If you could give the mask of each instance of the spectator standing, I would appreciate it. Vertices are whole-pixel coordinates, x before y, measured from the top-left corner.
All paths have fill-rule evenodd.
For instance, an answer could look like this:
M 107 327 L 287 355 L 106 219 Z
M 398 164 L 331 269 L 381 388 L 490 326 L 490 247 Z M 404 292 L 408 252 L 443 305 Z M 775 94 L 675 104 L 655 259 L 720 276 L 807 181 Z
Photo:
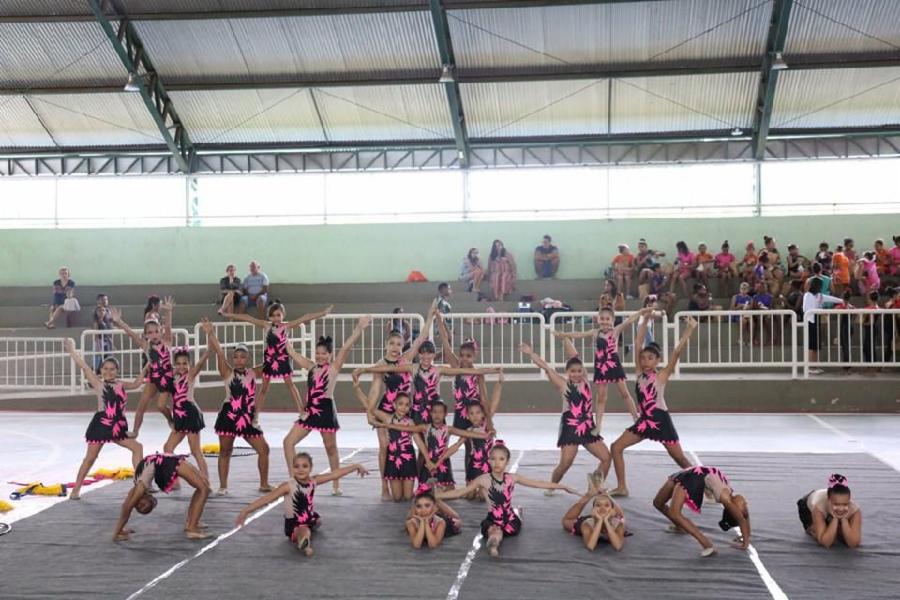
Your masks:
M 70 277 L 70 270 L 64 266 L 59 268 L 58 272 L 59 278 L 53 282 L 53 295 L 51 300 L 48 320 L 44 324 L 46 328 L 51 329 L 55 328 L 55 322 L 65 311 L 64 306 L 69 292 L 71 289 L 74 299 L 75 282 Z
M 228 300 L 231 306 L 236 306 L 241 310 L 243 307 L 240 302 L 242 286 L 242 282 L 236 275 L 236 267 L 232 264 L 228 264 L 225 271 L 226 275 L 220 279 L 219 284 L 220 294 L 219 305 L 223 307 L 227 297 L 231 297 Z
M 68 288 L 66 291 L 66 298 L 63 306 L 65 314 L 66 322 L 67 327 L 74 327 L 77 320 L 77 316 L 81 309 L 80 303 L 75 296 L 75 292 L 74 288 Z
M 507 251 L 502 241 L 497 239 L 493 242 L 490 256 L 489 267 L 488 271 L 493 298 L 494 301 L 503 301 L 506 295 L 510 294 L 516 289 L 517 275 L 516 263 L 511 253 Z
M 613 258 L 612 263 L 613 272 L 615 277 L 617 288 L 623 292 L 628 299 L 632 298 L 631 293 L 631 279 L 634 268 L 635 258 L 627 244 L 622 243 L 618 245 L 618 254 Z
M 113 329 L 112 315 L 111 317 L 109 298 L 107 294 L 103 293 L 98 293 L 96 300 L 96 308 L 103 308 L 103 329 Z M 101 327 L 95 327 L 95 329 L 101 329 Z M 95 309 L 95 315 L 98 314 Z M 95 325 L 96 323 L 96 317 L 95 320 Z
M 93 369 L 98 373 L 103 362 L 110 354 L 114 349 L 113 341 L 111 335 L 103 332 L 113 329 L 112 317 L 108 305 L 108 297 L 104 294 L 99 294 L 97 300 L 97 304 L 93 312 L 93 318 L 92 327 L 99 332 L 93 336 Z
M 788 276 L 790 282 L 796 281 L 803 282 L 809 275 L 809 271 L 810 261 L 805 257 L 800 254 L 797 244 L 790 244 L 788 247 L 787 268 Z
M 476 293 L 480 295 L 480 289 L 481 283 L 485 275 L 484 269 L 480 261 L 477 248 L 470 248 L 460 267 L 459 280 L 467 283 L 467 291 Z
M 822 274 L 830 277 L 832 270 L 832 261 L 833 253 L 829 250 L 829 243 L 822 241 L 819 246 L 819 249 L 815 257 L 815 262 L 821 265 L 821 272 Z
M 559 265 L 560 257 L 558 248 L 552 244 L 552 239 L 550 235 L 543 235 L 542 244 L 535 248 L 534 257 L 534 262 L 536 274 L 538 279 L 542 279 L 555 278 Z
M 876 239 L 874 242 L 874 251 L 876 260 L 877 272 L 880 277 L 884 277 L 891 274 L 890 271 L 891 258 L 889 253 L 885 246 L 884 239 Z
M 821 279 L 811 278 L 809 290 L 803 295 L 803 312 L 808 330 L 808 354 L 810 362 L 818 362 L 819 338 L 819 324 L 816 315 L 811 313 L 810 310 L 823 308 L 826 301 L 836 304 L 840 304 L 844 301 L 840 298 L 822 293 L 822 283 Z M 820 369 L 809 369 L 810 374 L 820 374 L 824 371 Z
M 843 245 L 843 252 L 849 262 L 850 284 L 849 282 L 850 288 L 855 294 L 857 291 L 855 271 L 855 266 L 859 258 L 855 249 L 855 241 L 851 238 L 845 238 Z
M 850 289 L 850 267 L 851 263 L 848 257 L 845 253 L 843 245 L 838 245 L 832 257 L 833 288 L 836 295 L 843 293 L 844 289 Z
M 154 321 L 162 325 L 162 320 L 160 312 L 161 300 L 158 295 L 150 295 L 148 297 L 146 305 L 143 312 L 143 322 Z
M 260 264 L 256 261 L 249 262 L 249 274 L 244 277 L 242 282 L 240 303 L 245 311 L 249 311 L 251 305 L 256 306 L 259 320 L 265 320 L 266 314 L 266 308 L 268 303 L 269 279 L 265 273 L 260 270 Z
M 870 251 L 864 253 L 863 257 L 858 260 L 856 264 L 856 275 L 861 295 L 866 296 L 873 291 L 877 293 L 880 289 L 881 283 L 877 268 L 876 256 L 874 252 Z
M 450 284 L 446 282 L 441 282 L 438 286 L 438 294 L 435 302 L 436 308 L 444 317 L 452 311 L 452 306 L 449 301 L 452 291 Z
M 889 273 L 893 276 L 900 276 L 900 234 L 892 238 L 894 245 L 888 252 L 890 258 L 889 265 Z

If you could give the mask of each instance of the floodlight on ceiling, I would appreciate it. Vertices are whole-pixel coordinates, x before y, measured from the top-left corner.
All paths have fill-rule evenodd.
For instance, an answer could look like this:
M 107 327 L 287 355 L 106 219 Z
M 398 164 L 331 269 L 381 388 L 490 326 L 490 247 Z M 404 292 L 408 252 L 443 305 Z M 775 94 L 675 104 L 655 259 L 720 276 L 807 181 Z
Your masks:
M 771 67 L 772 70 L 785 70 L 789 68 L 788 64 L 785 61 L 781 52 L 776 52 Z
M 439 83 L 452 83 L 456 82 L 455 70 L 453 65 L 445 64 L 442 67 L 441 75 L 439 79 Z
M 123 89 L 127 92 L 140 92 L 140 87 L 137 81 L 137 76 L 131 71 L 128 75 L 127 81 Z
M 743 135 L 743 130 L 739 128 L 735 127 L 731 132 L 731 136 L 737 137 Z

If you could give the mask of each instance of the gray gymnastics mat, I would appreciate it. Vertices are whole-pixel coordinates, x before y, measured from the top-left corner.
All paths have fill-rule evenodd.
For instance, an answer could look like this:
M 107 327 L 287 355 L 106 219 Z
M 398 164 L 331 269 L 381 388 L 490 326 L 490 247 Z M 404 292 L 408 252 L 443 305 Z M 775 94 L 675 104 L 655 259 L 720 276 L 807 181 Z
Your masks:
M 152 515 L 133 517 L 134 540 L 116 545 L 109 541 L 115 517 L 130 483 L 122 482 L 86 494 L 81 502 L 65 502 L 16 524 L 12 532 L 0 538 L 0 598 L 126 598 L 178 563 L 190 558 L 183 566 L 138 597 L 152 599 L 180 597 L 231 599 L 254 597 L 351 598 L 446 598 L 485 513 L 483 503 L 454 502 L 465 521 L 463 533 L 436 550 L 411 550 L 401 527 L 407 506 L 379 501 L 377 476 L 362 480 L 353 475 L 343 480 L 344 497 L 331 497 L 324 485 L 316 501 L 324 525 L 314 538 L 315 557 L 306 560 L 286 540 L 279 506 L 197 558 L 192 557 L 209 542 L 190 542 L 180 532 L 189 495 L 187 487 L 162 499 Z M 665 522 L 651 506 L 651 498 L 674 466 L 666 454 L 657 452 L 627 453 L 632 496 L 622 502 L 633 535 L 618 555 L 605 546 L 590 554 L 576 538 L 563 532 L 559 520 L 575 497 L 559 494 L 547 499 L 541 491 L 517 487 L 513 501 L 525 509 L 522 535 L 505 541 L 498 561 L 479 551 L 459 589 L 459 599 L 598 598 L 771 598 L 749 557 L 728 547 L 729 538 L 715 526 L 721 514 L 711 507 L 696 519 L 721 550 L 715 558 L 700 559 L 698 544 L 690 538 L 664 533 Z M 850 594 L 855 598 L 890 598 L 900 584 L 896 567 L 900 553 L 890 542 L 900 529 L 890 494 L 900 488 L 900 474 L 867 455 L 749 454 L 701 454 L 702 462 L 723 468 L 737 490 L 750 498 L 755 542 L 760 558 L 789 598 L 819 598 Z M 794 501 L 823 480 L 834 469 L 847 475 L 865 512 L 864 548 L 821 550 L 801 532 Z M 229 530 L 240 507 L 256 496 L 255 457 L 242 457 L 232 460 L 232 496 L 210 499 L 203 517 L 216 535 Z M 547 477 L 558 456 L 554 451 L 524 451 L 518 472 L 531 477 Z M 580 489 L 594 461 L 584 450 L 565 480 Z M 377 453 L 369 448 L 351 459 L 374 467 Z M 284 467 L 273 452 L 272 482 L 280 480 Z M 315 472 L 327 467 L 322 450 L 315 450 Z

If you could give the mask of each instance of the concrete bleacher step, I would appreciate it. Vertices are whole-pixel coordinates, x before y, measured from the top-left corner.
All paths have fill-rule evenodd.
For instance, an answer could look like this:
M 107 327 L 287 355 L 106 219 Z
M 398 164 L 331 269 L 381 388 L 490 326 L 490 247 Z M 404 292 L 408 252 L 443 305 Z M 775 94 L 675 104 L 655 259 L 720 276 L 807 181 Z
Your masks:
M 363 300 L 378 303 L 428 303 L 436 296 L 436 281 L 419 283 L 394 282 L 378 283 L 340 283 L 318 284 L 276 283 L 271 284 L 271 295 L 289 303 L 355 303 Z M 99 292 L 108 294 L 114 305 L 143 305 L 149 295 L 173 295 L 179 304 L 199 304 L 212 303 L 219 297 L 217 284 L 214 280 L 209 284 L 173 284 L 112 286 L 78 285 L 77 294 L 83 306 L 91 305 Z M 581 300 L 595 300 L 601 292 L 602 285 L 599 279 L 585 280 L 561 280 L 519 281 L 517 292 L 511 296 L 511 300 L 517 300 L 520 295 L 531 295 L 537 300 L 548 296 L 569 302 Z M 0 293 L 0 306 L 44 306 L 49 303 L 52 295 L 50 287 L 6 287 Z M 449 280 L 455 291 L 454 301 L 468 295 L 462 283 Z M 484 283 L 483 291 L 488 292 L 488 286 Z

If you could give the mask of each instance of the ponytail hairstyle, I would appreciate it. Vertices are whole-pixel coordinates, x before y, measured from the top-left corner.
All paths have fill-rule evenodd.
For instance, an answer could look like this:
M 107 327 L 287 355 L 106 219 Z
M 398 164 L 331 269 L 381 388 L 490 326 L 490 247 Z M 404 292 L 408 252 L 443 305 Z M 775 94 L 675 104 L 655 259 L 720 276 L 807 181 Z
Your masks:
M 827 495 L 829 498 L 834 494 L 851 494 L 848 479 L 843 475 L 835 473 L 831 475 L 828 480 L 827 491 Z
M 661 348 L 659 344 L 655 342 L 651 342 L 642 348 L 642 352 L 649 352 L 655 355 L 659 360 L 662 357 Z
M 867 259 L 871 261 L 875 259 L 875 253 L 872 251 L 866 251 L 863 256 Z
M 286 313 L 284 306 L 280 300 L 281 299 L 275 299 L 272 304 L 270 304 L 267 310 L 267 316 L 270 317 L 276 310 L 280 310 L 284 316 Z
M 478 345 L 475 339 L 470 337 L 465 339 L 460 346 L 460 351 L 468 349 L 474 353 L 478 353 Z
M 683 254 L 687 254 L 689 251 L 687 244 L 683 241 L 679 241 L 676 243 L 676 247 L 677 251 Z
M 145 317 L 147 313 L 155 311 L 159 309 L 161 302 L 160 297 L 154 294 L 147 297 L 147 304 L 144 310 Z
M 491 449 L 491 453 L 498 450 L 505 453 L 507 460 L 509 460 L 511 456 L 510 451 L 503 440 L 498 440 L 494 441 L 493 447 Z
M 316 342 L 316 348 L 323 347 L 329 354 L 333 352 L 333 341 L 331 336 L 319 336 Z

